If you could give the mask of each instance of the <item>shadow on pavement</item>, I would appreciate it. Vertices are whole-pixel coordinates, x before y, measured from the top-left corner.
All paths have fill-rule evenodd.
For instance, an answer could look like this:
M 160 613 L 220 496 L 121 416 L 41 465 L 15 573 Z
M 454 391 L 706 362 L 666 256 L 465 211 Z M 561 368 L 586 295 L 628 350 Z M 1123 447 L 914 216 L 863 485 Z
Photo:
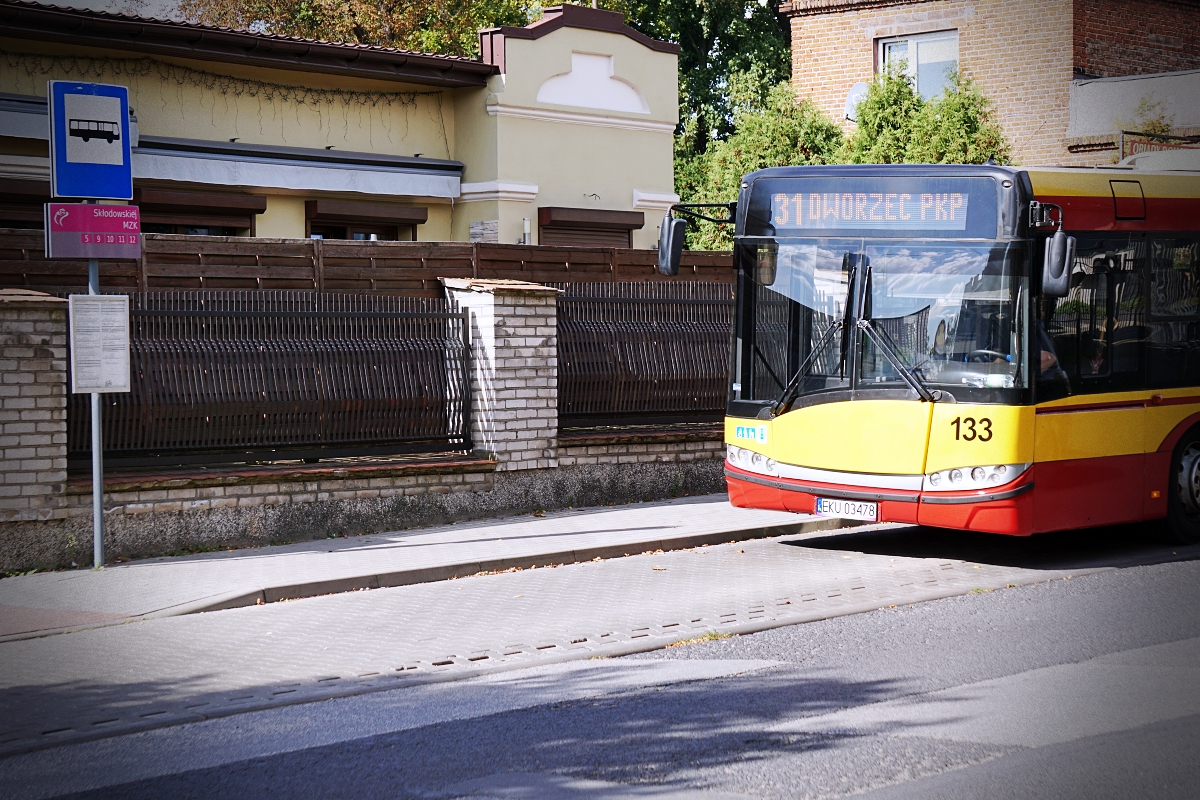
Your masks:
M 1200 545 L 1169 545 L 1155 525 L 1139 524 L 1073 530 L 1019 537 L 914 526 L 857 532 L 798 540 L 784 540 L 784 544 L 815 549 L 920 558 L 948 558 L 978 563 L 1031 569 L 1064 570 L 1112 567 L 1121 568 L 1200 559 Z
M 898 698 L 913 690 L 903 682 L 882 680 L 853 681 L 827 676 L 798 677 L 795 673 L 770 672 L 732 678 L 636 689 L 619 694 L 540 705 L 524 709 L 361 737 L 350 736 L 337 743 L 245 759 L 174 774 L 125 782 L 67 796 L 82 798 L 332 797 L 449 799 L 464 796 L 452 787 L 506 773 L 544 773 L 651 788 L 685 788 L 695 771 L 773 759 L 779 756 L 851 746 L 879 730 L 834 731 L 818 733 L 771 733 L 769 727 L 788 719 Z M 261 732 L 268 739 L 281 736 L 267 724 Z

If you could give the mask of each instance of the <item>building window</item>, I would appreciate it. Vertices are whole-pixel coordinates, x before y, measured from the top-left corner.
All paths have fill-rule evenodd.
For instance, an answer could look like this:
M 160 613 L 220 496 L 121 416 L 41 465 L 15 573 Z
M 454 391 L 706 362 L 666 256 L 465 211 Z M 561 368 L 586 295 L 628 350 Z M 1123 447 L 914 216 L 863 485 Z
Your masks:
M 942 92 L 949 84 L 949 76 L 958 67 L 958 31 L 939 32 L 880 40 L 879 63 L 883 70 L 902 64 L 918 93 L 924 100 L 931 100 Z
M 328 239 L 366 241 L 415 241 L 415 226 L 409 225 L 394 226 L 350 223 L 340 224 L 311 222 L 309 228 L 309 237 L 316 239 Z
M 309 238 L 366 241 L 416 241 L 416 226 L 428 220 L 428 209 L 424 207 L 399 206 L 387 203 L 331 200 L 306 201 L 305 207 L 307 234 Z

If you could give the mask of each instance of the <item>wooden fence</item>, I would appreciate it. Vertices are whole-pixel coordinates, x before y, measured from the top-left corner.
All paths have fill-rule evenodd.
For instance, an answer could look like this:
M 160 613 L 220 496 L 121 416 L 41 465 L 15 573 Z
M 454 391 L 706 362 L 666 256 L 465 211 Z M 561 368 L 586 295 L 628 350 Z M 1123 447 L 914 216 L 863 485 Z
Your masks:
M 146 234 L 141 262 L 100 262 L 102 287 L 135 291 L 185 289 L 313 290 L 331 292 L 364 292 L 409 296 L 441 296 L 440 277 L 516 279 L 542 283 L 672 281 L 732 282 L 732 258 L 729 252 L 685 251 L 679 278 L 666 278 L 656 273 L 656 251 L 609 248 L 556 247 L 450 242 L 381 242 L 193 236 Z M 25 288 L 53 293 L 82 290 L 86 286 L 87 262 L 44 259 L 42 231 L 0 228 L 0 288 Z

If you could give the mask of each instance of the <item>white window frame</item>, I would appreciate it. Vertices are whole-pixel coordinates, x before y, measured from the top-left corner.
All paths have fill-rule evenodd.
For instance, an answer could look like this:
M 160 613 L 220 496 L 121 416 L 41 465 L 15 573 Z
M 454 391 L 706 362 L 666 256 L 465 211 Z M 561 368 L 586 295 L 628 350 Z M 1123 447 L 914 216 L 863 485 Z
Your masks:
M 959 31 L 955 29 L 942 30 L 884 38 L 877 40 L 876 58 L 877 71 L 882 73 L 887 67 L 886 55 L 888 46 L 903 42 L 907 45 L 906 72 L 915 88 L 919 87 L 918 63 L 915 56 L 917 47 L 921 42 L 928 43 L 938 41 L 950 40 L 954 42 L 955 57 L 954 61 L 956 66 L 960 63 L 959 46 Z M 926 101 L 933 98 L 926 96 Z

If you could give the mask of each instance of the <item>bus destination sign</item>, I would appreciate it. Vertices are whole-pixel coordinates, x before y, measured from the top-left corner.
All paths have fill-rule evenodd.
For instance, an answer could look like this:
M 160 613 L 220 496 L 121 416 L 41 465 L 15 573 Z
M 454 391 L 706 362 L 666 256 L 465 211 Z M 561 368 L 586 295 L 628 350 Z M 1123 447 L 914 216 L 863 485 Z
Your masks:
M 814 229 L 881 228 L 924 230 L 966 230 L 968 195 L 962 192 L 899 193 L 877 192 L 814 193 L 776 194 L 772 196 L 772 220 L 777 227 L 809 228 Z
M 777 184 L 771 195 L 771 221 L 777 229 L 793 229 L 817 231 L 884 230 L 907 231 L 966 231 L 972 188 L 984 188 L 967 181 L 943 178 L 892 179 L 844 178 L 837 180 L 816 179 L 796 182 L 795 191 L 779 191 L 785 187 Z

